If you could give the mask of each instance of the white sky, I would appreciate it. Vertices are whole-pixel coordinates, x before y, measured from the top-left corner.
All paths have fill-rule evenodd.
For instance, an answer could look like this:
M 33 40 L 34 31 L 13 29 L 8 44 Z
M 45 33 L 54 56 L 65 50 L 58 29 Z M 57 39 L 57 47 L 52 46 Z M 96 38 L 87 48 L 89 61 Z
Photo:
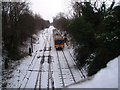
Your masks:
M 67 13 L 68 12 L 68 8 L 70 8 L 71 2 L 71 0 L 29 0 L 31 4 L 31 6 L 30 6 L 34 13 L 37 13 L 41 15 L 41 17 L 45 19 L 45 20 L 49 20 L 52 21 L 52 18 L 56 16 L 59 12 L 66 12 Z
M 40 16 L 46 20 L 50 20 L 51 23 L 54 16 L 55 17 L 59 12 L 63 12 L 68 14 L 67 15 L 71 12 L 72 8 L 71 1 L 74 1 L 72 0 L 27 0 L 30 1 L 30 6 L 31 4 L 30 8 L 34 11 L 33 12 L 42 15 Z M 111 5 L 112 1 L 113 0 L 101 0 L 100 2 L 104 1 L 108 1 L 105 3 L 110 3 Z M 120 0 L 115 0 L 117 2 Z M 96 0 L 92 0 L 90 1 L 94 1 Z M 80 0 L 82 1 L 84 1 L 84 0 Z M 85 0 L 87 1 L 88 1 L 90 0 Z M 75 0 L 78 1 L 79 1 L 79 0 Z

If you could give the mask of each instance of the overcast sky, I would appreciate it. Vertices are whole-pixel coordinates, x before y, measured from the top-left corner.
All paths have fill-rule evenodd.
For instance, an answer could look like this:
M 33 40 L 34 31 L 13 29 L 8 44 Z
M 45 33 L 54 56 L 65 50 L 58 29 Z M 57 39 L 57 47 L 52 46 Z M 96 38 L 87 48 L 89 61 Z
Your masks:
M 46 20 L 50 20 L 52 22 L 53 17 L 54 17 L 60 12 L 68 13 L 71 12 L 71 8 L 72 8 L 71 4 L 72 3 L 70 2 L 74 0 L 33 0 L 28 0 L 30 3 L 30 7 L 34 13 L 40 14 L 42 18 L 44 18 Z M 108 5 L 108 7 L 110 3 L 111 4 L 113 0 L 99 0 L 101 1 L 98 0 L 100 2 L 106 1 L 106 2 Z M 115 2 L 119 2 L 118 1 L 120 2 L 119 0 L 115 0 Z M 95 0 L 91 0 L 91 1 L 95 2 L 93 1 L 97 1 Z M 79 0 L 75 0 L 74 1 L 78 1 L 79 1 Z M 81 0 L 81 1 L 85 1 L 83 0 Z M 90 0 L 88 0 L 86 0 L 88 1 Z
M 52 21 L 53 17 L 54 17 L 60 12 L 64 12 L 68 13 L 68 9 L 69 9 L 71 4 L 71 0 L 30 0 L 30 4 L 32 4 L 30 6 L 34 13 L 37 13 L 41 15 L 41 17 L 45 19 L 45 20 L 49 20 Z

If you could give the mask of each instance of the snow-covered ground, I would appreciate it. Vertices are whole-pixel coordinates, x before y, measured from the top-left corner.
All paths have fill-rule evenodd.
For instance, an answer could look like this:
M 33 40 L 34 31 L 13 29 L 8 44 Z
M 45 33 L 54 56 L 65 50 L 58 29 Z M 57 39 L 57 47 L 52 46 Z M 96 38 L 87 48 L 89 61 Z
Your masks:
M 34 51 L 32 54 L 32 56 L 28 56 L 18 62 L 21 64 L 16 68 L 13 73 L 11 73 L 12 78 L 9 78 L 7 81 L 7 88 L 52 88 L 54 85 L 54 88 L 62 88 L 78 82 L 81 80 L 82 80 L 87 77 L 85 74 L 86 73 L 81 73 L 77 67 L 76 68 L 76 64 L 72 56 L 72 49 L 66 45 L 63 51 L 56 51 L 55 47 L 54 49 L 53 31 L 54 27 L 52 25 L 51 27 L 40 32 L 38 36 L 38 41 L 33 45 L 34 49 Z M 51 62 L 49 64 L 48 61 L 50 58 Z
M 87 80 L 83 82 L 81 82 L 75 85 L 69 86 L 69 88 L 118 88 L 118 59 L 120 59 L 120 56 L 116 58 L 108 63 L 106 68 L 105 68 L 101 70 L 93 77 L 92 76 L 90 80 Z
M 16 70 L 12 73 L 11 74 L 12 77 L 7 80 L 7 88 L 52 88 L 54 85 L 54 88 L 65 88 L 63 87 L 70 88 L 97 88 L 95 87 L 104 88 L 117 88 L 118 86 L 118 58 L 117 58 L 109 63 L 107 68 L 102 70 L 97 74 L 93 77 L 87 78 L 86 73 L 84 72 L 82 72 L 77 68 L 76 63 L 72 55 L 72 53 L 73 49 L 65 45 L 65 47 L 63 51 L 56 51 L 55 47 L 54 49 L 53 31 L 54 27 L 52 26 L 49 28 L 39 32 L 38 37 L 37 36 L 38 40 L 33 46 L 34 48 L 34 53 L 33 51 L 32 56 L 28 56 L 21 60 L 19 61 L 20 65 L 17 66 Z M 50 60 L 52 62 L 47 62 Z M 88 79 L 93 79 L 91 80 Z

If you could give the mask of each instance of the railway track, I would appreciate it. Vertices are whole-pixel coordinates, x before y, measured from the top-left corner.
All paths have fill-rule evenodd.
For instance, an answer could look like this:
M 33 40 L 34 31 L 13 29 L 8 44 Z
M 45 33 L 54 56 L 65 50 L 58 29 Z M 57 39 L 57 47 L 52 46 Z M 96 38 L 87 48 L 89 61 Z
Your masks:
M 19 89 L 22 88 L 24 90 L 26 88 L 26 86 L 28 83 L 29 82 L 29 79 L 33 71 L 35 71 L 35 70 L 33 70 L 36 64 L 37 60 L 36 60 L 36 57 L 39 54 L 38 51 L 40 51 L 40 52 L 43 51 L 43 54 L 41 58 L 41 61 L 40 61 L 40 67 L 39 67 L 39 70 L 37 70 L 38 71 L 37 78 L 36 78 L 35 87 L 34 87 L 35 90 L 37 88 L 38 82 L 39 81 L 39 88 L 41 88 L 41 75 L 43 75 L 41 74 L 42 73 L 42 64 L 44 63 L 44 58 L 45 58 L 45 55 L 44 54 L 46 50 L 46 44 L 48 42 L 48 37 L 46 37 L 46 40 L 45 37 L 42 38 L 44 39 L 43 46 L 44 47 L 44 50 L 37 50 L 34 55 L 33 58 L 32 58 L 31 63 L 29 64 L 28 69 L 26 71 L 25 75 L 24 76 L 19 86 Z M 26 83 L 24 83 L 24 86 L 22 82 L 26 82 Z M 32 67 L 32 69 L 30 69 Z M 30 73 L 28 73 L 30 71 Z M 25 79 L 27 79 L 26 81 Z M 39 57 L 40 58 L 40 57 Z M 35 60 L 36 60 L 36 61 Z M 34 61 L 35 61 L 35 62 Z M 34 62 L 34 63 L 33 63 Z M 33 66 L 32 65 L 33 65 Z
M 37 76 L 35 84 L 34 89 L 35 90 L 38 88 L 39 88 L 39 90 L 43 89 L 43 86 L 45 85 L 41 85 L 45 82 L 41 79 L 44 79 L 42 78 L 43 74 L 42 76 L 43 68 L 44 65 L 42 64 L 45 63 L 45 65 L 48 64 L 48 68 L 47 75 L 46 80 L 47 78 L 47 82 L 45 86 L 47 86 L 47 89 L 49 90 L 50 88 L 54 88 L 54 81 L 52 76 L 51 65 L 52 60 L 51 56 L 52 58 L 51 53 L 51 47 L 50 43 L 51 41 L 51 37 L 49 41 L 48 39 L 49 39 L 47 36 L 46 44 L 44 48 L 43 53 L 40 64 Z M 48 53 L 48 55 L 44 55 L 47 53 Z M 47 59 L 44 58 L 47 57 Z M 45 62 L 46 61 L 48 62 Z
M 48 88 L 47 86 L 48 90 L 49 90 L 50 86 L 50 82 L 51 74 L 52 74 L 51 71 L 51 55 L 50 50 L 51 52 L 51 46 L 50 48 L 48 58 L 48 65 L 49 63 L 48 68 L 48 85 L 47 83 Z
M 37 76 L 35 83 L 34 90 L 37 90 L 35 89 L 39 88 L 39 90 L 41 90 L 42 86 L 41 83 L 42 85 L 42 74 L 43 64 L 45 61 L 45 56 L 46 58 L 45 53 L 47 49 L 47 44 L 49 41 L 48 42 L 48 37 L 45 38 L 47 39 L 43 38 L 44 40 L 45 45 L 43 51 L 42 49 L 43 53 L 43 56 L 42 54 L 40 64 Z
M 44 56 L 46 48 L 46 44 L 43 51 L 43 55 L 41 59 L 39 68 L 37 76 L 35 83 L 35 85 L 34 90 L 36 90 L 39 83 L 39 89 L 41 89 L 41 82 L 42 72 L 42 68 L 44 61 L 45 57 Z
M 76 83 L 76 81 L 72 71 L 69 64 L 67 59 L 63 50 L 62 50 L 64 57 L 68 67 L 73 79 L 74 83 Z
M 25 74 L 23 79 L 22 80 L 21 85 L 20 83 L 19 89 L 22 88 L 23 88 L 23 90 L 25 89 L 27 84 L 28 84 L 29 80 L 29 78 L 30 78 L 32 73 L 33 73 L 35 65 L 36 65 L 37 61 L 35 58 L 38 53 L 36 53 L 34 57 L 33 56 L 34 60 L 36 60 L 34 64 L 32 59 L 33 66 L 31 70 L 30 67 L 26 70 L 27 73 Z M 24 83 L 24 86 L 22 82 L 26 79 L 25 78 L 27 79 L 26 83 Z M 29 71 L 31 73 L 28 73 Z M 39 51 L 38 49 L 37 51 Z M 29 66 L 31 66 L 30 64 Z M 44 44 L 45 44 L 45 43 L 44 42 Z M 28 77 L 27 78 L 27 76 L 28 76 Z M 23 86 L 25 87 L 22 87 Z
M 86 74 L 82 73 L 84 72 L 79 69 L 78 68 L 75 61 L 74 60 L 74 59 L 69 52 L 70 55 L 68 56 L 72 58 L 71 60 L 73 64 L 74 62 L 74 64 L 77 68 L 79 71 L 80 72 L 74 72 L 73 68 L 72 70 L 69 60 L 70 61 L 68 57 L 65 56 L 67 56 L 65 52 L 63 50 L 61 51 L 56 51 L 58 60 L 59 67 L 60 73 L 60 78 L 62 83 L 61 87 L 62 85 L 63 88 L 69 85 L 74 83 L 74 84 L 78 82 L 77 78 L 78 80 L 78 76 L 75 75 L 79 73 L 79 77 L 81 77 L 81 80 L 87 77 L 84 75 Z M 62 63 L 63 61 L 65 64 L 65 68 Z M 65 82 L 69 81 L 70 83 L 69 84 Z M 65 71 L 69 73 L 67 75 L 65 72 Z M 68 79 L 70 80 L 67 80 Z
M 42 48 L 37 50 L 34 55 L 27 69 L 25 74 L 21 80 L 20 84 L 19 85 L 19 89 L 21 89 L 22 87 L 23 90 L 29 86 L 31 81 L 32 82 L 34 83 L 32 87 L 33 87 L 34 90 L 40 89 L 38 90 L 40 90 L 44 88 L 48 88 L 46 89 L 48 90 L 52 88 L 53 89 L 55 88 L 57 84 L 54 85 L 54 78 L 55 80 L 55 83 L 59 83 L 56 80 L 59 80 L 60 78 L 61 87 L 64 88 L 69 85 L 75 83 L 79 82 L 78 81 L 76 77 L 76 76 L 75 72 L 76 73 L 71 67 L 71 63 L 68 61 L 72 61 L 77 68 L 79 69 L 79 73 L 81 78 L 86 78 L 86 77 L 83 71 L 78 68 L 77 66 L 74 58 L 70 52 L 71 51 L 67 51 L 67 54 L 66 53 L 66 52 L 62 50 L 63 51 L 55 51 L 56 55 L 56 58 L 57 62 L 55 63 L 58 63 L 59 67 L 58 69 L 54 69 L 60 71 L 56 74 L 55 72 L 54 75 L 54 76 L 58 74 L 59 73 L 58 79 L 56 79 L 56 77 L 53 77 L 52 74 L 53 73 L 52 68 L 52 63 L 51 46 L 52 46 L 51 41 L 51 35 L 48 33 L 44 35 L 44 34 L 45 33 L 41 34 L 41 36 L 43 39 Z M 34 80 L 30 77 L 34 76 L 35 77 Z M 68 59 L 68 57 L 71 57 L 71 60 Z M 37 66 L 37 68 L 33 68 L 35 67 Z M 69 55 L 66 55 L 68 54 L 69 52 Z M 38 55 L 40 56 L 37 56 Z M 23 82 L 25 83 L 22 83 Z M 59 88 L 59 85 L 58 86 Z
M 60 61 L 58 51 L 56 51 L 58 60 L 59 67 L 60 69 L 60 73 L 62 81 L 62 87 L 65 87 L 65 83 L 63 78 L 63 74 Z
M 34 61 L 37 54 L 37 51 L 39 50 L 37 50 L 31 62 L 28 67 L 28 69 L 25 74 L 21 82 L 23 82 L 26 78 L 27 80 L 28 81 L 31 74 L 31 72 L 28 78 L 27 76 L 28 74 L 28 71 L 30 67 L 33 63 L 33 61 Z M 22 85 L 22 83 L 20 83 L 20 86 L 18 88 L 20 89 Z M 37 62 L 35 62 L 32 68 L 33 69 L 36 63 Z
M 77 68 L 78 69 L 79 69 L 81 76 L 80 74 L 81 78 L 87 78 L 87 77 L 83 72 L 83 68 L 80 69 L 77 65 L 77 63 L 75 59 L 72 55 L 70 51 L 71 50 L 68 50 L 69 54 L 72 59 L 74 64 Z M 66 43 L 67 47 L 69 46 L 67 45 Z
M 70 52 L 69 50 L 69 53 L 72 59 L 74 64 L 77 68 L 78 69 L 79 69 L 81 76 L 81 78 L 87 78 L 87 76 L 83 73 L 83 69 L 81 69 L 77 66 L 77 62 L 76 61 Z
M 24 89 L 26 86 L 32 73 L 32 71 L 35 71 L 33 70 L 37 62 L 36 58 L 37 59 L 38 59 L 37 56 L 39 53 L 38 51 L 41 51 L 39 49 L 37 50 L 36 51 L 33 56 L 29 64 L 28 65 L 27 69 L 25 70 L 21 70 L 21 68 L 20 68 L 17 70 L 18 72 L 17 78 L 18 76 L 19 78 L 17 81 L 18 84 L 16 88 L 20 88 L 18 89 L 22 88 L 24 90 Z M 45 41 L 44 43 L 43 41 L 43 47 L 44 45 Z M 14 86 L 16 85 L 14 84 L 13 84 Z M 25 71 L 25 72 L 24 73 L 24 71 Z M 24 82 L 26 83 L 23 83 Z M 11 84 L 12 84 L 12 83 L 11 82 Z
M 47 89 L 50 90 L 48 89 L 52 88 L 52 90 L 54 90 L 54 80 L 52 75 L 53 73 L 51 69 L 52 62 L 51 49 L 51 38 L 50 36 L 49 44 L 49 48 L 48 52 L 49 50 L 48 61 L 48 65 L 49 63 L 48 68 L 48 85 Z M 50 83 L 51 83 L 51 87 L 50 88 Z M 51 82 L 50 82 L 50 81 L 51 81 Z
M 76 83 L 76 81 L 73 73 L 71 69 L 67 59 L 64 53 L 64 51 L 56 51 L 57 53 L 58 61 L 60 73 L 61 80 L 62 82 L 62 86 L 63 88 L 67 85 L 69 84 L 66 82 L 72 83 Z M 65 63 L 65 66 L 62 66 L 62 65 L 61 61 Z M 60 58 L 61 57 L 63 58 Z M 62 61 L 63 60 L 65 61 Z

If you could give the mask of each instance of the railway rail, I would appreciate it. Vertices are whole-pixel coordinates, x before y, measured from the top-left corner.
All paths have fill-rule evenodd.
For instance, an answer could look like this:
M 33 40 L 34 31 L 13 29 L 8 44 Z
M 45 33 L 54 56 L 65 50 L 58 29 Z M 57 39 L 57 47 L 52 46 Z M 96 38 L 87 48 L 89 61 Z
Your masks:
M 82 69 L 81 69 L 77 66 L 77 62 L 76 61 L 70 52 L 69 50 L 69 53 L 74 63 L 74 64 L 77 68 L 77 70 L 78 68 L 81 74 L 81 78 L 87 78 L 87 76 L 83 73 Z
M 37 76 L 35 85 L 34 90 L 38 89 L 37 88 L 38 85 L 39 89 L 40 90 L 41 90 L 42 86 L 42 72 L 43 64 L 45 61 L 45 56 L 46 58 L 45 53 L 47 51 L 51 52 L 48 50 L 47 49 L 47 44 L 49 41 L 48 42 L 48 37 L 47 35 L 46 39 L 46 41 L 44 37 L 44 42 L 46 42 L 44 49 L 42 50 L 43 52 L 42 58 L 41 59 L 39 68 Z M 48 59 L 49 59 L 49 58 L 48 57 Z M 48 73 L 48 75 L 49 75 L 49 74 Z M 49 82 L 49 81 L 48 80 L 48 82 Z
M 62 82 L 62 86 L 63 88 L 67 86 L 68 84 L 65 83 L 66 79 L 65 81 L 65 76 L 66 75 L 66 77 L 69 77 L 69 80 L 72 76 L 71 85 L 73 83 L 77 83 L 76 79 L 77 79 L 75 76 L 75 74 L 71 68 L 68 60 L 64 51 L 63 50 L 61 51 L 56 51 L 58 60 L 59 67 L 61 80 Z M 61 60 L 65 60 L 62 62 L 66 63 L 67 68 L 66 66 L 65 70 L 66 68 L 67 70 L 68 71 L 70 76 L 68 76 L 68 75 L 64 74 L 64 68 L 61 67 L 62 66 L 61 63 L 62 65 Z M 86 78 L 86 77 L 80 69 L 79 71 L 79 75 L 82 79 Z M 73 58 L 71 55 L 72 61 L 73 62 L 75 63 L 73 64 L 77 67 L 78 70 L 78 67 L 76 65 L 75 61 L 73 59 Z M 63 56 L 65 58 L 59 58 Z
M 27 81 L 25 85 L 25 87 L 27 83 L 31 74 L 30 72 L 30 74 L 27 78 L 28 72 L 28 70 L 27 70 L 22 80 L 22 83 L 26 78 L 27 80 Z M 35 59 L 35 58 L 37 54 L 38 50 L 37 50 L 31 62 L 28 67 L 28 69 L 29 69 Z M 18 88 L 21 88 L 22 84 L 21 82 L 20 85 Z M 36 63 L 37 62 L 35 62 L 32 68 L 33 69 Z M 20 72 L 20 71 L 19 70 L 19 72 Z
M 51 42 L 52 42 L 51 38 L 52 38 L 50 33 L 48 33 L 48 29 L 46 29 L 47 31 L 47 33 L 42 33 L 41 36 L 43 39 L 41 40 L 43 43 L 41 48 L 37 50 L 36 51 L 33 57 L 30 62 L 30 64 L 28 64 L 28 68 L 27 69 L 23 75 L 20 81 L 19 85 L 19 89 L 21 89 L 22 88 L 23 90 L 29 86 L 30 84 L 30 82 L 35 83 L 31 86 L 35 89 L 34 90 L 38 89 L 40 90 L 47 87 L 47 90 L 52 89 L 50 88 L 54 89 L 58 84 L 55 84 L 59 82 L 60 88 L 64 88 L 69 85 L 73 83 L 77 83 L 79 81 L 77 80 L 78 78 L 82 79 L 86 78 L 86 76 L 83 71 L 84 70 L 79 69 L 79 67 L 77 67 L 77 64 L 74 58 L 69 50 L 68 51 L 64 50 L 58 51 L 55 50 L 54 52 L 54 48 L 52 51 L 53 46 Z M 53 55 L 50 53 L 55 52 L 56 58 L 54 59 L 53 60 L 56 60 L 54 64 L 58 63 L 58 70 L 57 68 L 55 69 L 57 72 L 52 71 L 52 69 L 55 70 L 52 67 L 53 62 L 52 60 Z M 78 72 L 72 69 L 76 67 L 71 67 L 71 61 L 73 66 L 76 66 L 79 72 Z M 55 75 L 59 75 L 57 79 L 56 79 Z M 34 76 L 34 81 L 32 78 L 32 76 Z M 57 80 L 61 81 L 60 82 L 56 81 Z M 52 75 L 53 73 L 54 75 L 54 76 Z M 32 79 L 33 81 L 31 81 Z M 55 79 L 55 83 L 54 82 Z M 69 57 L 71 58 L 68 58 Z M 25 83 L 22 83 L 23 82 Z
M 46 44 L 43 51 L 43 55 L 41 59 L 39 68 L 37 76 L 35 83 L 35 85 L 34 90 L 38 89 L 37 88 L 38 83 L 39 84 L 39 88 L 41 89 L 41 82 L 42 70 L 42 66 L 44 62 L 44 58 L 46 58 L 44 56 L 46 48 Z M 38 81 L 39 81 L 40 82 L 38 82 Z
M 52 75 L 53 73 L 51 68 L 52 66 L 52 60 L 51 49 L 52 51 L 51 42 L 51 38 L 50 36 L 49 44 L 49 48 L 48 52 L 49 50 L 48 61 L 48 65 L 49 63 L 48 69 L 48 90 L 49 90 L 49 88 L 52 88 L 52 90 L 54 90 L 54 80 Z M 50 83 L 51 83 L 51 87 L 50 87 Z M 50 81 L 51 81 L 52 82 L 50 82 Z
M 58 51 L 56 51 L 58 60 L 59 67 L 60 69 L 60 73 L 62 80 L 62 85 L 63 83 L 62 87 L 65 87 L 65 83 L 64 82 L 62 70 L 59 57 Z
M 49 88 L 54 88 L 54 81 L 52 76 L 51 63 L 52 62 L 52 58 L 51 58 L 52 56 L 51 56 L 51 45 L 50 45 L 50 42 L 51 42 L 51 37 L 50 40 L 48 40 L 49 38 L 48 36 L 46 41 L 46 44 L 43 50 L 43 54 L 41 59 L 40 66 L 38 71 L 39 71 L 37 75 L 36 83 L 35 84 L 34 90 L 36 90 L 38 86 L 39 90 L 41 90 L 43 86 L 42 86 L 43 81 L 42 81 L 42 73 L 43 72 L 42 69 L 44 65 L 43 64 L 44 62 L 46 63 L 45 60 L 47 60 L 47 63 L 48 63 L 48 71 L 47 72 L 48 72 L 48 78 L 46 78 L 47 79 L 47 85 L 46 86 L 47 86 L 47 88 L 49 90 Z M 45 52 L 48 52 L 48 55 L 45 55 Z M 47 59 L 44 58 L 47 57 Z M 47 44 L 49 45 L 47 46 Z M 52 81 L 50 82 L 50 81 Z M 50 84 L 50 83 L 52 83 Z M 51 86 L 51 87 L 50 86 Z
M 75 77 L 74 77 L 73 73 L 70 67 L 66 57 L 63 51 L 56 51 L 57 52 L 57 57 L 58 57 L 58 64 L 59 64 L 60 74 L 62 80 L 62 87 L 64 88 L 68 84 L 66 84 L 67 80 L 69 80 L 69 82 L 71 82 L 71 83 L 76 83 Z M 67 67 L 64 68 L 67 70 L 68 74 L 66 74 L 64 73 L 64 69 L 61 67 L 62 65 L 61 65 L 61 60 L 63 60 L 63 58 L 59 58 L 62 57 L 61 55 L 63 55 L 64 58 L 64 61 L 63 62 L 66 63 Z M 60 55 L 60 56 L 59 55 Z
M 75 59 L 72 55 L 70 51 L 71 50 L 68 50 L 69 54 L 71 57 L 74 63 L 74 64 L 77 68 L 77 70 L 78 68 L 81 74 L 82 74 L 81 77 L 82 78 L 87 78 L 87 77 L 83 72 L 83 68 L 80 69 L 77 65 L 77 63 Z M 68 44 L 66 42 L 66 44 L 68 48 Z
M 76 83 L 76 81 L 72 71 L 69 64 L 67 59 L 63 50 L 62 50 L 64 57 L 68 67 L 73 79 L 74 83 Z
M 41 50 L 38 50 L 35 53 L 32 59 L 30 64 L 29 64 L 28 69 L 26 70 L 26 72 L 22 80 L 22 82 L 20 83 L 20 85 L 19 85 L 19 90 L 21 88 L 24 90 L 26 87 L 27 84 L 28 84 L 29 79 L 33 71 L 35 71 L 35 70 L 33 70 L 36 64 L 36 62 L 33 61 L 36 60 L 37 62 L 36 57 L 38 55 L 38 51 L 40 51 L 41 52 Z M 46 50 L 46 44 L 47 42 L 45 42 L 45 41 L 48 41 L 48 37 L 46 38 L 46 40 L 45 40 L 45 38 L 43 37 L 44 40 L 43 47 L 44 47 L 44 50 L 43 50 L 43 55 L 42 54 L 41 61 L 40 61 L 40 67 L 39 67 L 39 70 L 37 70 L 38 71 L 37 78 L 36 78 L 35 87 L 34 87 L 35 90 L 37 88 L 37 85 L 39 80 L 39 88 L 41 88 L 41 72 L 42 72 L 42 65 L 44 62 L 45 55 L 44 54 Z M 24 80 L 27 79 L 26 83 L 24 83 L 24 85 L 23 85 L 23 83 L 22 83 Z M 29 71 L 31 71 L 29 74 L 29 75 L 28 74 Z M 32 66 L 32 69 L 30 69 L 31 67 Z M 27 76 L 29 76 L 27 77 Z M 33 62 L 34 62 L 34 63 Z M 33 65 L 33 66 L 32 65 Z M 23 87 L 24 86 L 24 87 Z

